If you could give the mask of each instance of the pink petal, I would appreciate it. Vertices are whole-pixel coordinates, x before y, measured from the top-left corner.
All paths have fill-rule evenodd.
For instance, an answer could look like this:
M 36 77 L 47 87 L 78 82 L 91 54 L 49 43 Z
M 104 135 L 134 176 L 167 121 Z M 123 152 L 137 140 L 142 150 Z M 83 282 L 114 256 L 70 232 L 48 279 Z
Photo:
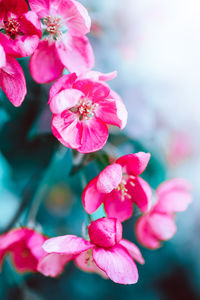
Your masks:
M 151 249 L 155 249 L 159 248 L 161 244 L 159 240 L 152 232 L 150 227 L 148 223 L 148 220 L 149 216 L 147 215 L 148 216 L 143 216 L 138 219 L 135 226 L 135 230 L 136 236 L 138 240 L 143 246 Z
M 102 203 L 105 196 L 105 194 L 100 193 L 97 189 L 96 187 L 97 177 L 96 177 L 89 182 L 85 188 L 82 194 L 82 200 L 84 208 L 88 214 L 91 214 L 97 210 L 98 208 Z
M 30 230 L 30 238 L 29 236 L 26 242 L 27 247 L 29 248 L 32 254 L 35 258 L 39 260 L 41 258 L 45 255 L 45 252 L 42 247 L 43 244 L 47 239 L 48 238 L 39 233 L 33 230 Z
M 50 103 L 50 108 L 53 114 L 59 114 L 63 112 L 64 110 L 69 109 L 76 105 L 80 99 L 83 95 L 84 94 L 80 91 L 75 89 L 66 89 L 64 90 L 63 90 L 57 94 L 52 99 Z
M 23 14 L 20 19 L 20 28 L 23 33 L 27 35 L 38 35 L 38 36 L 40 39 L 42 35 L 41 28 L 41 23 L 36 13 L 32 11 L 28 11 L 27 13 Z
M 85 96 L 93 101 L 93 102 L 98 101 L 98 103 L 108 96 L 109 96 L 110 92 L 110 89 L 106 86 L 103 84 L 99 82 L 95 82 L 91 80 L 87 79 L 80 79 L 82 80 L 78 80 L 74 83 L 73 88 L 77 89 L 81 91 L 82 91 Z
M 77 1 L 68 0 L 66 1 L 59 1 L 61 2 L 56 1 L 56 13 L 62 17 L 65 22 L 66 25 L 69 30 L 69 34 L 73 36 L 82 36 L 86 34 L 90 31 L 91 24 L 91 20 L 86 9 L 82 4 Z
M 133 212 L 133 200 L 126 197 L 122 197 L 122 195 L 120 191 L 114 190 L 112 192 L 107 195 L 106 196 L 104 202 L 104 206 L 106 213 L 109 218 L 115 217 L 116 218 L 121 222 L 122 222 L 128 219 L 132 216 Z
M 74 82 L 77 78 L 76 74 L 74 73 L 70 74 L 64 75 L 57 80 L 56 81 L 52 86 L 50 90 L 49 97 L 49 101 L 48 103 L 49 105 L 53 97 L 61 91 L 65 89 L 71 89 Z
M 5 13 L 10 12 L 11 12 L 16 15 L 22 15 L 22 14 L 27 12 L 28 10 L 28 6 L 25 0 L 1 0 L 0 3 L 0 17 L 2 17 L 2 13 L 5 12 Z
M 7 233 L 0 236 L 0 250 L 6 250 L 15 243 L 18 242 L 24 238 L 25 238 L 26 234 L 26 231 L 23 229 L 13 229 Z
M 143 213 L 145 213 L 149 211 L 151 206 L 152 191 L 149 185 L 145 180 L 140 177 L 138 177 L 133 181 L 134 185 L 135 186 L 131 185 L 131 181 L 128 181 L 127 188 L 129 193 L 132 197 L 132 199 L 140 209 Z
M 153 213 L 149 218 L 148 221 L 151 230 L 156 237 L 161 240 L 167 240 L 173 237 L 173 236 L 176 232 L 176 227 L 174 219 L 174 217 L 170 215 Z
M 83 252 L 75 258 L 75 264 L 82 270 L 86 272 L 92 273 L 96 273 L 100 275 L 104 278 L 108 278 L 105 272 L 98 268 L 94 261 L 92 256 L 92 252 L 90 250 L 88 251 Z
M 122 179 L 122 169 L 120 165 L 115 163 L 108 166 L 102 171 L 100 173 L 98 176 L 97 183 L 97 190 L 101 193 L 109 193 L 119 185 Z
M 103 148 L 105 145 L 107 141 L 109 134 L 109 132 L 107 126 L 100 120 L 94 117 L 90 120 L 87 120 L 82 122 L 82 129 L 81 146 L 76 150 L 82 153 L 89 153 L 97 151 Z
M 93 68 L 94 64 L 94 56 L 92 48 L 87 37 L 73 37 L 68 34 L 66 34 L 64 40 L 63 38 L 61 42 L 56 42 L 57 51 L 60 59 L 62 63 L 69 71 L 70 72 L 74 72 L 78 74 L 85 72 Z
M 4 67 L 6 64 L 6 55 L 4 50 L 2 46 L 0 44 L 0 68 Z
M 7 61 L 5 67 L 3 67 L 0 71 L 0 87 L 1 85 L 4 92 L 12 104 L 17 107 L 21 105 L 25 97 L 27 92 L 26 87 L 26 83 L 23 71 L 21 67 L 17 61 L 14 58 L 7 56 Z
M 90 71 L 88 72 L 83 74 L 82 73 L 80 77 L 84 79 L 90 79 L 96 81 L 102 81 L 104 82 L 109 81 L 113 79 L 117 76 L 117 71 L 115 71 L 108 73 L 103 73 L 96 71 Z
M 150 158 L 150 153 L 138 152 L 139 153 L 125 155 L 125 156 L 120 157 L 116 162 L 120 164 L 124 167 L 126 167 L 127 173 L 132 175 L 137 176 L 143 173 L 146 168 Z
M 28 1 L 31 9 L 32 10 L 41 18 L 44 18 L 49 15 L 50 10 L 49 5 L 49 0 L 30 0 Z
M 98 106 L 96 110 L 95 111 L 95 115 L 103 121 L 108 124 L 114 125 L 120 127 L 118 128 L 122 129 L 126 126 L 127 120 L 127 112 L 125 107 L 122 101 L 116 98 L 117 99 L 105 99 L 98 102 Z
M 63 114 L 64 115 L 53 115 L 51 126 L 52 126 L 52 131 L 55 136 L 64 146 L 69 147 L 73 149 L 80 147 L 81 142 L 81 138 L 82 128 L 81 124 L 77 119 L 75 115 L 69 111 L 66 110 Z
M 190 193 L 191 186 L 188 181 L 185 180 L 180 178 L 176 178 L 163 183 L 158 187 L 157 192 L 157 196 L 158 200 L 157 203 L 154 208 L 154 211 L 165 212 L 163 213 L 167 212 L 171 213 L 181 211 L 185 211 L 190 203 L 192 202 L 192 196 Z
M 123 230 L 122 225 L 116 218 L 106 218 L 104 217 L 92 222 L 91 223 L 88 227 L 88 232 L 90 239 L 91 243 L 95 244 L 96 246 L 104 248 L 108 248 L 112 247 L 120 242 L 122 238 L 122 234 Z
M 69 255 L 76 255 L 81 253 L 82 252 L 94 247 L 90 242 L 76 236 L 72 235 L 64 235 L 66 236 L 61 236 L 49 239 L 43 244 L 43 249 L 48 253 L 57 253 Z
M 55 277 L 61 274 L 67 262 L 68 262 L 73 259 L 74 256 L 70 255 L 62 255 L 55 253 L 50 253 L 52 254 L 48 254 L 42 258 L 39 262 L 37 267 L 37 271 L 41 273 L 46 276 L 53 277 Z
M 145 262 L 139 249 L 135 244 L 127 240 L 123 239 L 120 241 L 120 245 L 122 245 L 128 252 L 132 257 L 135 260 L 141 264 L 144 264 Z
M 0 42 L 4 48 L 4 49 L 6 53 L 12 56 L 19 57 L 26 57 L 30 55 L 34 52 L 37 47 L 39 43 L 39 38 L 38 34 L 28 35 L 19 35 L 14 39 L 13 39 L 9 36 L 0 32 Z
M 19 272 L 23 272 L 36 271 L 37 267 L 38 259 L 33 256 L 31 251 L 27 246 L 25 241 L 23 240 L 17 243 L 10 249 L 11 257 L 15 266 Z
M 38 47 L 32 56 L 30 60 L 30 71 L 33 78 L 36 82 L 41 83 L 47 83 L 56 79 L 60 76 L 61 76 L 63 71 L 64 67 L 59 58 L 54 43 L 50 45 L 48 41 L 43 40 L 42 42 L 41 40 Z
M 138 272 L 137 267 L 133 260 L 126 250 L 121 246 L 117 245 L 109 249 L 97 248 L 96 246 L 93 251 L 93 256 L 94 260 L 98 267 L 106 273 L 110 279 L 116 283 L 123 284 L 133 284 L 137 282 L 138 280 Z

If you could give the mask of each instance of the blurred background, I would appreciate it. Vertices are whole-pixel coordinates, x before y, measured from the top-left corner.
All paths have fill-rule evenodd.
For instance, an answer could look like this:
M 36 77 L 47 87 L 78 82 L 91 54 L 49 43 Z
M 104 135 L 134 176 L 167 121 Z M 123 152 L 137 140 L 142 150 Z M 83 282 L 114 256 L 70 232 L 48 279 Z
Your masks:
M 32 81 L 28 68 L 28 58 L 19 60 L 25 72 L 28 89 L 28 94 L 22 106 L 16 109 L 10 103 L 1 90 L 0 95 L 0 227 L 1 233 L 15 226 L 22 226 L 26 224 L 50 236 L 65 234 L 74 234 L 81 235 L 84 231 L 88 221 L 81 204 L 81 192 L 86 182 L 95 176 L 105 165 L 109 155 L 118 156 L 137 151 L 147 151 L 152 153 L 151 162 L 144 175 L 154 189 L 163 181 L 175 177 L 187 178 L 193 185 L 193 202 L 187 211 L 177 216 L 177 234 L 169 241 L 164 243 L 161 249 L 153 251 L 140 247 L 146 262 L 144 266 L 139 266 L 139 283 L 131 286 L 121 286 L 93 274 L 87 274 L 80 271 L 71 263 L 67 265 L 63 274 L 56 279 L 46 278 L 39 274 L 17 274 L 7 257 L 5 261 L 0 276 L 0 299 L 40 300 L 71 299 L 119 300 L 123 299 L 150 300 L 196 300 L 200 299 L 200 177 L 200 40 L 200 4 L 199 0 L 82 0 L 92 17 L 92 29 L 89 37 L 93 46 L 96 60 L 95 69 L 103 72 L 118 71 L 118 77 L 109 84 L 120 94 L 127 107 L 129 114 L 128 125 L 124 131 L 112 130 L 108 145 L 95 156 L 88 156 L 82 165 L 82 157 L 74 152 L 61 146 L 51 134 L 50 125 L 51 116 L 47 104 L 50 85 L 38 85 Z M 139 212 L 135 211 L 135 216 L 124 224 L 124 236 L 136 243 L 134 232 L 134 224 Z M 100 211 L 94 217 L 102 216 Z

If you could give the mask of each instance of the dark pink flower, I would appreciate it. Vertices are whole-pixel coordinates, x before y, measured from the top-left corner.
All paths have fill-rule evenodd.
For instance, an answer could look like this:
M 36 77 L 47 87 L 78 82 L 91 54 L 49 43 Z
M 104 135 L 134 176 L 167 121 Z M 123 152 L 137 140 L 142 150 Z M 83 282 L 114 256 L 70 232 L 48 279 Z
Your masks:
M 117 217 L 121 222 L 131 217 L 133 213 L 133 203 L 136 203 L 142 212 L 146 212 L 150 209 L 151 194 L 151 190 L 147 182 L 138 176 L 143 173 L 150 159 L 150 154 L 148 153 L 139 152 L 139 153 L 122 156 L 114 163 L 108 166 L 96 177 L 89 182 L 85 188 L 82 195 L 82 199 L 84 207 L 87 213 L 92 214 L 103 202 L 106 213 L 108 217 Z
M 29 3 L 32 10 L 36 12 L 42 22 L 43 38 L 44 38 L 40 43 L 37 49 L 31 58 L 30 63 L 30 70 L 34 80 L 40 83 L 45 83 L 57 79 L 62 73 L 65 66 L 69 72 L 75 72 L 79 74 L 92 68 L 94 64 L 94 60 L 93 51 L 88 39 L 85 35 L 90 31 L 91 21 L 87 11 L 84 6 L 77 1 L 73 0 L 29 0 Z
M 107 125 L 111 124 L 117 126 L 121 129 L 125 127 L 127 120 L 127 111 L 120 97 L 106 85 L 103 81 L 113 77 L 113 72 L 107 76 L 93 71 L 92 73 L 83 75 L 79 78 L 74 74 L 66 75 L 57 80 L 50 90 L 50 95 L 49 102 L 50 108 L 53 114 L 52 123 L 52 132 L 56 137 L 64 146 L 69 147 L 83 153 L 88 153 L 97 151 L 103 148 L 107 141 L 109 133 Z M 97 80 L 97 78 L 101 78 L 103 80 Z
M 20 106 L 24 99 L 27 92 L 26 87 L 26 83 L 23 71 L 16 59 L 6 54 L 2 46 L 0 44 L 0 88 L 2 88 L 4 92 L 10 101 L 14 106 Z
M 175 214 L 177 212 L 185 211 L 192 200 L 190 192 L 191 186 L 185 179 L 176 178 L 163 183 L 157 188 L 156 195 L 157 201 L 152 207 L 148 214 L 142 216 L 137 220 L 135 229 L 137 237 L 141 244 L 148 248 L 155 249 L 159 248 L 161 245 L 161 241 L 165 241 L 171 238 L 176 233 Z
M 32 11 L 28 11 L 28 7 L 25 0 L 13 1 L 15 0 L 2 0 L 0 3 L 0 42 L 3 46 L 6 53 L 12 56 L 19 57 L 23 57 L 31 55 L 37 47 L 41 36 L 41 28 L 39 20 L 36 14 Z
M 45 251 L 43 250 L 42 245 L 47 238 L 39 233 L 31 229 L 25 228 L 20 228 L 12 230 L 5 234 L 0 236 L 0 265 L 2 264 L 4 257 L 8 254 L 10 254 L 14 265 L 19 272 L 30 272 L 28 271 L 36 272 L 37 270 L 38 261 L 45 255 Z
M 87 272 L 94 272 L 99 274 L 106 278 L 108 277 L 116 283 L 125 284 L 132 284 L 137 282 L 138 278 L 138 272 L 137 267 L 134 261 L 135 260 L 142 264 L 145 262 L 137 246 L 129 241 L 122 239 L 122 225 L 114 218 L 109 219 L 105 218 L 98 219 L 90 224 L 88 229 L 90 241 L 88 241 L 73 235 L 69 235 L 52 238 L 46 241 L 43 246 L 44 250 L 50 255 L 46 255 L 47 262 L 43 259 L 40 265 L 39 262 L 38 270 L 46 276 L 52 275 L 48 271 L 48 265 L 51 259 L 47 256 L 54 255 L 60 255 L 61 258 L 69 261 L 73 259 L 79 268 Z M 61 262 L 62 269 L 65 265 Z

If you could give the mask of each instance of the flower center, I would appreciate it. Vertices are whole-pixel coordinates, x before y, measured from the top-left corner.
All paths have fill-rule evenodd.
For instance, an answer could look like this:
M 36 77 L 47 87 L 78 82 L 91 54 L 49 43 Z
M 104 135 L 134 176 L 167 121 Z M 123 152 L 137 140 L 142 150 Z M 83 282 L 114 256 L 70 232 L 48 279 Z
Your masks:
M 134 181 L 135 177 L 132 175 L 123 174 L 123 176 L 122 180 L 118 186 L 117 186 L 116 190 L 120 192 L 121 192 L 122 201 L 126 200 L 124 199 L 126 198 L 130 199 L 132 198 L 126 186 L 127 186 L 127 182 L 128 183 L 134 187 L 135 185 Z
M 8 20 L 4 21 L 4 26 L 5 24 L 4 30 L 5 28 L 5 33 L 6 33 L 12 37 L 13 39 L 18 33 L 19 35 L 20 29 L 20 24 L 17 19 L 13 18 L 8 18 Z
M 70 111 L 71 111 L 78 114 L 79 116 L 79 120 L 84 120 L 82 119 L 88 120 L 94 117 L 94 113 L 97 106 L 98 108 L 98 103 L 92 103 L 92 101 L 86 98 L 82 98 L 76 106 L 70 109 Z
M 43 36 L 49 36 L 53 39 L 55 40 L 59 40 L 61 38 L 62 34 L 66 32 L 68 29 L 62 24 L 61 19 L 60 17 L 55 17 L 47 16 L 46 18 L 42 19 L 42 24 L 44 25 Z

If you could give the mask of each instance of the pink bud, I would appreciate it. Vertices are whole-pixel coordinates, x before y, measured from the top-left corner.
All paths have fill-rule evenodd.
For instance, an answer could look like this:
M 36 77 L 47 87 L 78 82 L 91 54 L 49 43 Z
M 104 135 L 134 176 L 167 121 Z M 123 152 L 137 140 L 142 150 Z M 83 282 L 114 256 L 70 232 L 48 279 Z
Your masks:
M 122 226 L 120 222 L 117 219 L 113 218 L 102 218 L 93 222 L 89 225 L 88 230 L 91 242 L 96 245 L 100 247 L 107 248 L 112 247 L 118 243 L 119 243 L 122 238 Z

